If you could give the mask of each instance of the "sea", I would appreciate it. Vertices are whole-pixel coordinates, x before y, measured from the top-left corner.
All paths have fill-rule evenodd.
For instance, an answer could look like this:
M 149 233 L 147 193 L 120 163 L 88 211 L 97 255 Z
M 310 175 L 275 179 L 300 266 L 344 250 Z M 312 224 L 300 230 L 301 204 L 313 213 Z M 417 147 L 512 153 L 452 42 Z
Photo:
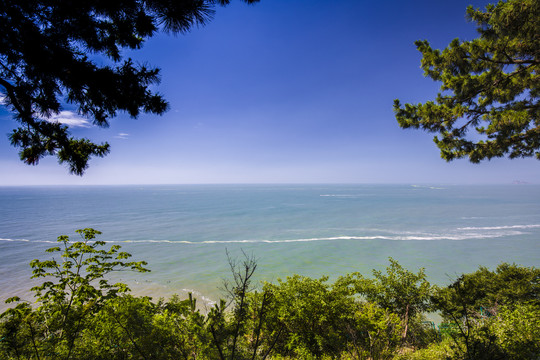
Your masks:
M 263 281 L 274 282 L 295 274 L 318 278 L 327 275 L 330 282 L 347 273 L 359 272 L 369 277 L 374 269 L 384 271 L 391 257 L 412 272 L 424 268 L 430 283 L 448 285 L 461 274 L 476 271 L 481 265 L 492 269 L 504 262 L 536 267 L 540 266 L 540 185 L 335 185 L 296 185 L 179 185 L 0 187 L 0 310 L 5 309 L 4 299 L 16 295 L 33 302 L 29 289 L 34 283 L 29 264 L 32 259 L 48 259 L 53 255 L 44 251 L 55 245 L 58 235 L 68 235 L 74 241 L 81 239 L 75 230 L 91 227 L 102 232 L 98 239 L 120 246 L 136 260 L 148 261 L 149 273 L 120 272 L 112 275 L 113 279 L 127 283 L 135 294 L 156 298 L 179 294 L 182 298 L 190 292 L 208 307 L 223 296 L 223 282 L 231 278 L 230 263 L 248 258 L 256 258 L 257 266 L 252 288 L 260 288 Z

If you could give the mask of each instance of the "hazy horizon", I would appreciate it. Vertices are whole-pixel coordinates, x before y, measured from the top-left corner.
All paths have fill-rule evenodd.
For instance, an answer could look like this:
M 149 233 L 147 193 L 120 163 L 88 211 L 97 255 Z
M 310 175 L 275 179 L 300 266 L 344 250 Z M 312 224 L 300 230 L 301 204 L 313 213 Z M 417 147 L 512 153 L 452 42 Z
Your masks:
M 119 183 L 115 184 L 111 183 L 79 184 L 63 184 L 59 183 L 53 184 L 16 184 L 0 185 L 2 188 L 13 187 L 114 187 L 159 186 L 304 186 L 360 186 L 400 186 L 423 187 L 450 186 L 469 186 L 473 187 L 478 186 L 538 186 L 540 183 L 534 183 L 517 180 L 510 183 L 455 183 L 433 182 L 401 182 L 373 183 L 335 182 L 331 183 L 317 182 L 283 182 L 279 183 L 263 182 L 242 183 L 238 182 L 222 183 L 206 183 L 202 182 L 198 183 Z

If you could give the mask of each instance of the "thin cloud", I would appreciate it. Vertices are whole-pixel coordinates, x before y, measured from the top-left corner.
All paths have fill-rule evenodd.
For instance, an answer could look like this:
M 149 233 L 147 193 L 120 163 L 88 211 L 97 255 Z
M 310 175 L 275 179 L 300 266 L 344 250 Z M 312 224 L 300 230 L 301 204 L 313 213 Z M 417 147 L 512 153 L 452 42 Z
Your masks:
M 89 128 L 91 125 L 87 119 L 82 118 L 75 113 L 71 111 L 61 111 L 60 113 L 49 118 L 47 121 L 52 122 L 56 122 L 67 125 L 71 127 L 80 127 Z
M 86 119 L 81 117 L 73 111 L 65 110 L 54 115 L 49 118 L 45 119 L 47 121 L 53 123 L 59 123 L 67 125 L 70 127 L 80 127 L 87 128 L 91 127 L 91 123 Z M 0 105 L 7 105 L 7 98 L 5 94 L 0 93 Z
M 129 135 L 128 133 L 120 133 L 115 136 L 113 137 L 120 139 L 126 139 L 130 136 Z

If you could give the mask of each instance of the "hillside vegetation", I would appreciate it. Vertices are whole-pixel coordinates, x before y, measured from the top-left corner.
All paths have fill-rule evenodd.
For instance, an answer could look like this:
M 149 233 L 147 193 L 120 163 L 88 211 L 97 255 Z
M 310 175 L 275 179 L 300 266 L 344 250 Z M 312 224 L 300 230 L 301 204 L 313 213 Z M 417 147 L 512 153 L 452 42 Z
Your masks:
M 327 359 L 540 359 L 540 303 L 539 290 L 540 270 L 512 264 L 501 264 L 494 271 L 481 267 L 474 273 L 460 275 L 450 286 L 440 287 L 429 284 L 423 269 L 413 274 L 390 257 L 386 272 L 374 271 L 369 277 L 358 273 L 346 274 L 332 283 L 325 277 L 318 279 L 295 275 L 273 283 L 263 283 L 256 291 L 251 279 L 258 265 L 253 258 L 229 259 L 232 279 L 224 285 L 229 296 L 206 312 L 202 312 L 191 294 L 187 300 L 174 296 L 168 300 L 134 296 L 124 283 L 110 283 L 107 275 L 115 271 L 128 270 L 146 272 L 145 262 L 129 262 L 130 256 L 115 245 L 107 249 L 104 242 L 94 240 L 100 231 L 85 229 L 77 231 L 82 238 L 74 243 L 65 235 L 58 238 L 59 246 L 47 250 L 60 255 L 61 260 L 32 260 L 33 278 L 43 278 L 41 285 L 34 287 L 35 304 L 16 298 L 9 299 L 13 306 L 0 316 L 0 359 Z M 437 326 L 425 317 L 430 313 L 439 313 L 443 322 Z

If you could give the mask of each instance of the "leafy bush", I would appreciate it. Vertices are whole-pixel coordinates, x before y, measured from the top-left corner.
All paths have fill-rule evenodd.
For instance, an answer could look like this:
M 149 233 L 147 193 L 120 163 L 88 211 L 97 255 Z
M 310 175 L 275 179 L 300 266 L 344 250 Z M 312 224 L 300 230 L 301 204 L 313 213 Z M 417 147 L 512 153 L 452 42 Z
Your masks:
M 355 273 L 347 275 L 338 279 L 338 283 L 349 288 L 353 293 L 358 294 L 369 301 L 377 304 L 391 312 L 397 314 L 401 320 L 403 326 L 402 341 L 414 342 L 415 336 L 411 336 L 409 330 L 412 320 L 419 314 L 430 309 L 430 297 L 432 293 L 432 287 L 426 279 L 425 271 L 422 267 L 417 274 L 413 273 L 402 267 L 396 260 L 389 258 L 390 264 L 386 269 L 386 274 L 373 269 L 373 279 L 365 278 L 361 273 Z
M 127 270 L 143 272 L 148 271 L 144 266 L 146 262 L 125 262 L 131 255 L 124 252 L 119 252 L 120 246 L 114 245 L 108 250 L 101 249 L 105 242 L 93 240 L 101 232 L 88 228 L 77 231 L 82 241 L 71 242 L 66 235 L 58 237 L 59 246 L 48 249 L 48 253 L 61 253 L 61 263 L 54 259 L 42 261 L 34 259 L 30 264 L 33 269 L 33 278 L 43 278 L 44 282 L 40 285 L 32 288 L 36 299 L 36 309 L 23 302 L 3 313 L 1 333 L 5 339 L 2 343 L 2 350 L 10 357 L 18 358 L 23 354 L 32 358 L 62 358 L 66 359 L 84 356 L 78 352 L 81 335 L 96 319 L 94 315 L 100 312 L 108 302 L 129 291 L 128 287 L 123 283 L 110 284 L 106 277 L 112 271 Z M 12 298 L 7 301 L 18 302 L 20 298 Z
M 354 299 L 346 288 L 338 286 L 333 286 L 327 283 L 328 278 L 313 279 L 306 277 L 295 275 L 285 281 L 279 280 L 277 284 L 265 283 L 264 290 L 272 294 L 274 300 L 268 315 L 268 320 L 265 326 L 267 331 L 274 329 L 282 329 L 283 334 L 276 348 L 276 352 L 285 355 L 293 355 L 303 358 L 311 356 L 319 357 L 326 353 L 337 357 L 346 346 L 347 340 L 346 325 L 352 322 L 355 305 Z
M 454 353 L 451 349 L 451 339 L 444 339 L 440 342 L 431 343 L 428 347 L 414 351 L 408 351 L 398 355 L 395 359 L 398 360 L 445 360 L 454 359 L 455 357 Z
M 498 343 L 500 347 L 507 355 L 509 359 L 517 360 L 540 359 L 540 307 L 532 304 L 518 304 L 514 306 L 504 306 L 500 308 L 497 315 L 491 322 L 490 329 L 497 338 Z

